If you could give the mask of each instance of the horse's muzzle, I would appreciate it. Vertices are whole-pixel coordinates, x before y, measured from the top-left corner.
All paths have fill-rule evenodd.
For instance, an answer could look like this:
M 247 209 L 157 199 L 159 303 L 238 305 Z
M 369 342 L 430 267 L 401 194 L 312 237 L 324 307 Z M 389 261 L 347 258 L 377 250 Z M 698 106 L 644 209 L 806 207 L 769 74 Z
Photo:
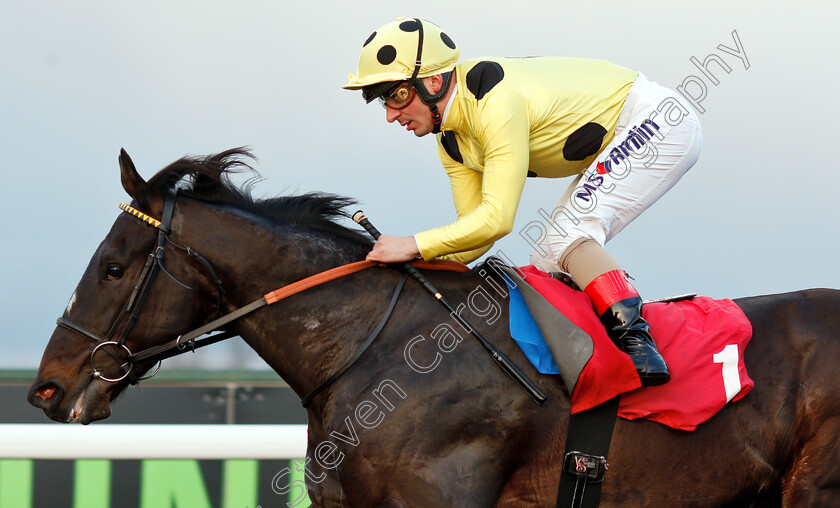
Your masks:
M 72 397 L 68 397 L 66 390 L 61 383 L 55 380 L 42 381 L 37 380 L 30 388 L 27 398 L 30 404 L 37 408 L 42 409 L 47 417 L 60 423 L 68 423 L 75 422 L 85 424 L 107 418 L 111 414 L 110 401 L 111 397 L 106 394 L 99 393 L 99 389 L 107 389 L 107 387 L 97 387 L 92 383 L 88 383 Z

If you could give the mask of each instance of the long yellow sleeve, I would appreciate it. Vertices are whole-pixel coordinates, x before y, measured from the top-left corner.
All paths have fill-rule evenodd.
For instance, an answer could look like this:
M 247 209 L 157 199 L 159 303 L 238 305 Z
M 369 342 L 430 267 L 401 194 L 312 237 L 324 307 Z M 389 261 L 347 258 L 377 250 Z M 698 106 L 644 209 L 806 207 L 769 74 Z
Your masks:
M 415 234 L 420 254 L 427 260 L 440 257 L 466 262 L 476 259 L 489 250 L 493 243 L 511 231 L 527 176 L 562 177 L 577 174 L 586 169 L 605 146 L 612 140 L 621 108 L 638 73 L 604 61 L 567 58 L 501 59 L 496 58 L 464 62 L 456 66 L 457 92 L 452 98 L 438 140 L 438 154 L 450 180 L 458 220 L 450 224 Z
M 485 99 L 477 116 L 486 118 L 476 136 L 482 145 L 490 148 L 485 154 L 484 170 L 481 174 L 457 163 L 446 166 L 459 219 L 452 224 L 416 234 L 418 246 L 424 259 L 431 259 L 442 255 L 487 247 L 511 231 L 528 170 L 528 139 L 529 127 L 526 115 L 522 113 L 527 107 L 524 98 L 504 97 L 504 100 Z

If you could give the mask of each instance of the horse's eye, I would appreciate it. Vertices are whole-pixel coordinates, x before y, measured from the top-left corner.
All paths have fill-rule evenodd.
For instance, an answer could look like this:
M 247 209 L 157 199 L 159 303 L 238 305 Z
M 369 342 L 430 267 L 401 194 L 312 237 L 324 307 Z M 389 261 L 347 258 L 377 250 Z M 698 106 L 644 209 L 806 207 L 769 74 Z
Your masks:
M 117 280 L 121 278 L 123 274 L 123 267 L 115 265 L 110 265 L 112 266 L 108 266 L 106 273 L 106 278 L 109 280 Z

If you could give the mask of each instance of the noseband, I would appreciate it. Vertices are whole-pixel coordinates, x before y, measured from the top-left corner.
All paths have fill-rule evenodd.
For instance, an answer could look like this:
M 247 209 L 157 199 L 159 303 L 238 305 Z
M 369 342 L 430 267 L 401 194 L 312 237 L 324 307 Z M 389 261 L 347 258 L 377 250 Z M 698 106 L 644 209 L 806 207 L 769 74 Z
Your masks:
M 149 255 L 137 282 L 122 309 L 104 337 L 94 333 L 81 326 L 74 323 L 63 317 L 57 318 L 57 325 L 84 337 L 95 344 L 90 357 L 93 377 L 109 382 L 118 382 L 128 378 L 131 385 L 155 375 L 160 366 L 149 376 L 139 378 L 132 372 L 136 358 L 125 344 L 126 339 L 136 323 L 156 274 L 160 270 L 177 283 L 188 289 L 192 289 L 179 281 L 165 269 L 163 264 L 164 248 L 167 243 L 186 252 L 190 257 L 195 259 L 207 270 L 216 286 L 218 294 L 217 317 L 221 307 L 221 300 L 224 293 L 221 282 L 210 264 L 205 258 L 189 247 L 183 247 L 171 241 L 169 237 L 177 191 L 173 190 L 168 192 L 165 198 L 161 222 L 124 203 L 120 204 L 121 209 L 158 230 L 157 242 L 153 250 Z M 108 377 L 98 370 L 94 363 L 95 356 L 100 349 L 105 352 L 119 364 L 123 372 L 119 377 Z M 125 320 L 125 323 L 115 340 L 120 323 Z M 120 357 L 120 351 L 127 354 L 125 362 Z

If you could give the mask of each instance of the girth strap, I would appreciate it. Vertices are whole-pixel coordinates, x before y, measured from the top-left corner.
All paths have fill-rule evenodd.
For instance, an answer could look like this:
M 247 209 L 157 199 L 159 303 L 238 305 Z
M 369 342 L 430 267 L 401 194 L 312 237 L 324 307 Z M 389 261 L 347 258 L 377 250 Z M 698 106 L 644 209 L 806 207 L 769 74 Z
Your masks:
M 570 416 L 567 434 L 563 466 L 558 491 L 557 508 L 594 508 L 599 506 L 602 483 L 608 466 L 607 459 L 618 409 L 620 397 L 616 397 L 593 408 Z

